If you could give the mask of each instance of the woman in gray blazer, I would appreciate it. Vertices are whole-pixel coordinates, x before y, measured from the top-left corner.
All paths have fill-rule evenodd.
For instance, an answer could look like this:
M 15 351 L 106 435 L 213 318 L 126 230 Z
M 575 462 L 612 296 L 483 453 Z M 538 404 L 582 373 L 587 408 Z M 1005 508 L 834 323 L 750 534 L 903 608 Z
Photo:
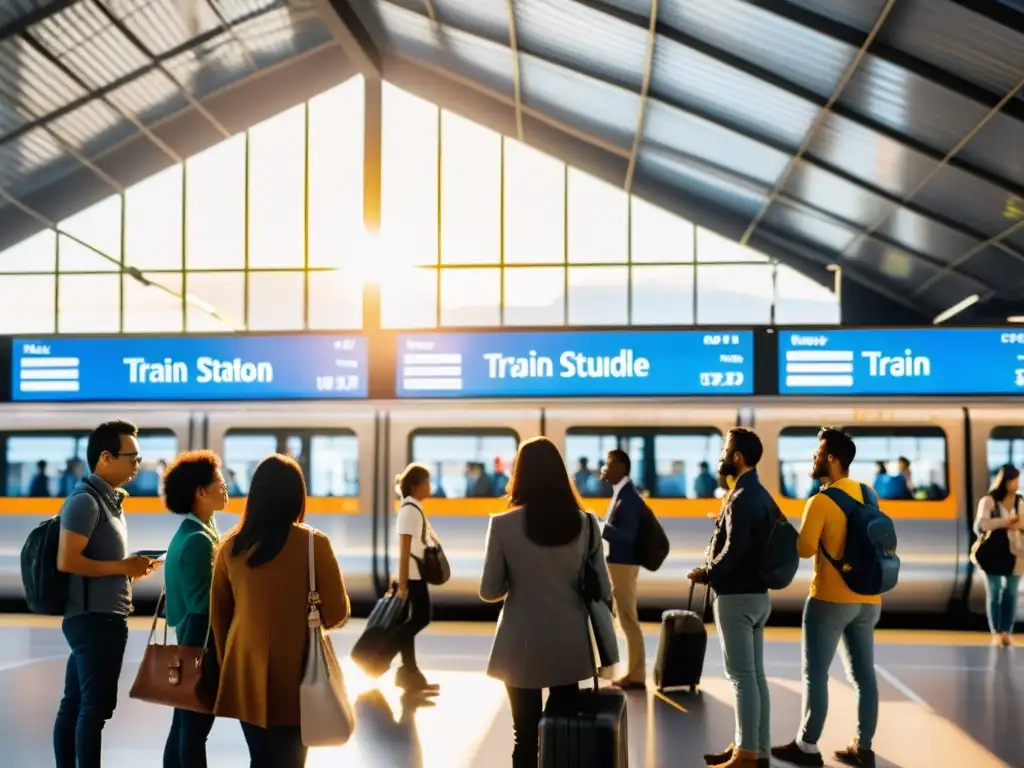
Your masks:
M 595 660 L 590 638 L 589 615 L 579 588 L 584 559 L 588 557 L 598 576 L 602 598 L 611 602 L 611 587 L 597 520 L 592 514 L 582 512 L 557 446 L 542 436 L 521 443 L 508 487 L 509 511 L 490 518 L 479 596 L 487 602 L 504 601 L 486 674 L 505 682 L 513 717 L 514 737 L 513 766 L 536 768 L 538 757 L 538 731 L 542 710 L 542 689 L 549 688 L 553 697 L 572 696 L 578 689 L 578 682 L 595 676 Z

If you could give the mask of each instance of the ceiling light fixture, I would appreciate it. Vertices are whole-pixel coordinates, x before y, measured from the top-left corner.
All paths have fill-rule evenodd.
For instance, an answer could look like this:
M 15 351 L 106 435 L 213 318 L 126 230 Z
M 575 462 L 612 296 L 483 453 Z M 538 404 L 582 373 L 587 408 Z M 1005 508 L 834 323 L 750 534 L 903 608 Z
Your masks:
M 976 303 L 980 300 L 980 295 L 974 294 L 964 299 L 941 313 L 933 319 L 933 324 L 938 325 L 948 320 Z

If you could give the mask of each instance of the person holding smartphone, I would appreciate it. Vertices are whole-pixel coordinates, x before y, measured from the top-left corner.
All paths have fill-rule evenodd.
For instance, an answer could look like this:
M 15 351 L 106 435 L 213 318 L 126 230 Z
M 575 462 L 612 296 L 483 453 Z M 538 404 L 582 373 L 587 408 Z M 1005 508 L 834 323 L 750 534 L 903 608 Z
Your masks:
M 988 545 L 1003 548 L 1004 556 L 992 572 L 986 572 L 987 614 L 993 645 L 1003 647 L 1013 646 L 1012 635 L 1015 627 L 1019 585 L 1024 569 L 1024 547 L 1021 540 L 1020 523 L 1020 513 L 1024 507 L 1019 491 L 1020 470 L 1008 463 L 999 469 L 987 494 L 979 500 L 974 529 L 977 536 L 989 535 L 992 540 Z
M 69 574 L 68 599 L 61 628 L 71 651 L 66 667 L 64 693 L 55 719 L 53 738 L 56 768 L 100 768 L 103 727 L 116 708 L 118 686 L 128 634 L 127 618 L 132 609 L 132 582 L 153 572 L 157 561 L 137 553 L 129 555 L 127 522 L 121 505 L 126 494 L 122 487 L 134 477 L 141 462 L 137 428 L 126 421 L 100 423 L 88 437 L 86 456 L 90 474 L 78 482 L 62 506 L 57 558 L 58 571 Z

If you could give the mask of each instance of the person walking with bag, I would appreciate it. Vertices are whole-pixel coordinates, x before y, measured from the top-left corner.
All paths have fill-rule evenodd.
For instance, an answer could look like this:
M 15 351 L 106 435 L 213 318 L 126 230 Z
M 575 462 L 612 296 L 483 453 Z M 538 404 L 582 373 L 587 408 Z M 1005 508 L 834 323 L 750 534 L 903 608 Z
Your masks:
M 300 693 L 310 638 L 310 564 L 315 567 L 315 593 L 319 627 L 328 630 L 341 626 L 350 616 L 350 605 L 336 555 L 327 536 L 303 524 L 306 494 L 302 471 L 294 460 L 276 453 L 264 459 L 254 471 L 240 526 L 223 539 L 214 563 L 210 602 L 211 626 L 221 672 L 214 715 L 239 720 L 249 749 L 252 768 L 300 768 L 305 764 L 307 749 L 303 742 L 303 722 L 307 715 L 300 705 Z
M 169 545 L 165 561 L 166 623 L 174 628 L 178 646 L 207 648 L 209 639 L 211 586 L 214 554 L 220 538 L 213 515 L 224 509 L 228 501 L 227 486 L 218 456 L 210 451 L 196 451 L 181 455 L 168 466 L 163 477 L 164 500 L 169 511 L 184 518 Z M 207 768 L 206 742 L 215 720 L 213 715 L 175 708 L 164 752 L 164 768 Z M 216 675 L 216 669 L 204 669 L 204 674 Z
M 417 664 L 415 652 L 415 637 L 430 623 L 432 610 L 428 585 L 421 571 L 425 560 L 428 535 L 433 537 L 421 502 L 431 495 L 431 474 L 424 465 L 412 463 L 395 479 L 395 490 L 401 500 L 396 525 L 399 541 L 399 572 L 397 592 L 399 598 L 408 601 L 409 618 L 400 628 L 396 638 L 401 655 L 402 666 L 396 672 L 395 685 L 408 693 L 439 693 L 439 685 L 429 682 Z
M 1012 636 L 1015 627 L 1019 584 L 1024 571 L 1024 551 L 1020 529 L 1020 513 L 1024 505 L 1018 492 L 1020 471 L 1009 463 L 999 469 L 987 494 L 979 500 L 974 528 L 978 538 L 972 550 L 971 559 L 986 575 L 987 615 L 993 645 L 1007 647 L 1013 645 Z

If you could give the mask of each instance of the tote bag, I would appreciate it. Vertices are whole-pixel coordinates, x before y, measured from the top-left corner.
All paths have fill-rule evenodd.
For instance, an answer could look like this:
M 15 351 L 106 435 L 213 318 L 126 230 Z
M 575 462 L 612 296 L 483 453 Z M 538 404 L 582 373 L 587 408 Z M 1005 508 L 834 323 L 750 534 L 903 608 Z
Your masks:
M 316 589 L 314 543 L 315 532 L 310 529 L 308 543 L 309 592 L 308 597 L 308 649 L 304 672 L 300 687 L 300 718 L 302 743 L 308 747 L 344 745 L 350 738 L 355 728 L 354 712 L 349 700 L 341 669 L 336 657 L 331 640 L 323 633 L 319 608 L 320 600 Z

